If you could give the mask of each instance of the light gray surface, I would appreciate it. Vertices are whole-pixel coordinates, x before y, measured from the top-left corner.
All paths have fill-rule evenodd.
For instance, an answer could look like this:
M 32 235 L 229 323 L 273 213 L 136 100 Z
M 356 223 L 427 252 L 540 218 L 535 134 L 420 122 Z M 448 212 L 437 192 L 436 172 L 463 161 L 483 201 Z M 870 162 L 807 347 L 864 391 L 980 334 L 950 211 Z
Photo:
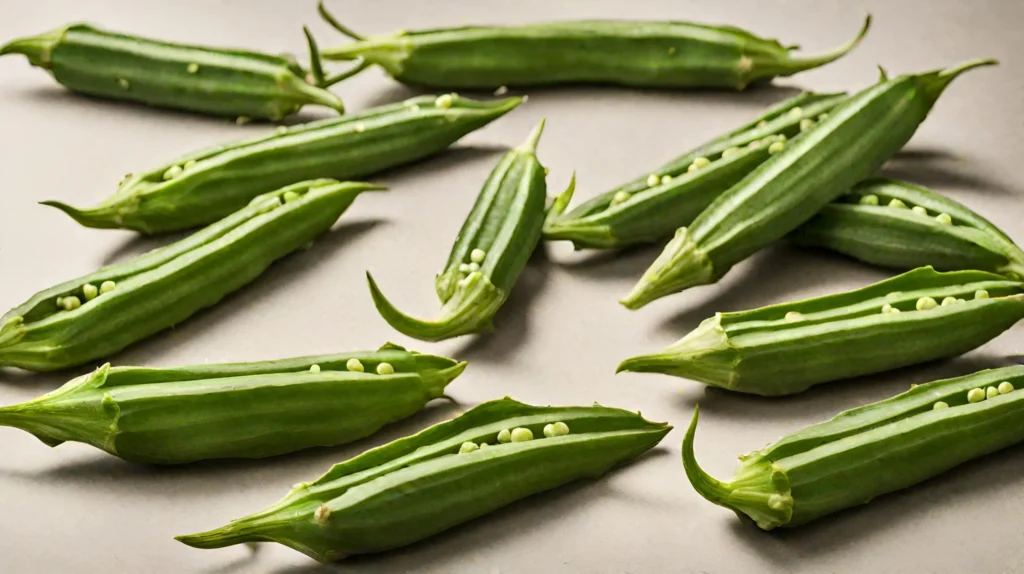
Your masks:
M 0 573 L 97 572 L 309 573 L 318 572 L 1024 572 L 1024 448 L 1012 448 L 907 491 L 794 531 L 765 534 L 701 499 L 687 484 L 679 459 L 680 427 L 655 452 L 604 479 L 539 496 L 408 549 L 325 567 L 280 546 L 199 551 L 174 542 L 172 535 L 210 528 L 274 502 L 296 481 L 313 479 L 335 462 L 453 415 L 478 402 L 508 394 L 530 403 L 618 405 L 684 427 L 698 401 L 704 414 L 696 446 L 701 463 L 714 475 L 729 476 L 736 456 L 844 409 L 890 396 L 914 383 L 1005 364 L 1024 340 L 1020 327 L 964 358 L 821 388 L 779 401 L 732 395 L 669 377 L 612 374 L 619 359 L 672 342 L 709 314 L 852 288 L 883 278 L 888 273 L 834 257 L 774 247 L 735 268 L 720 284 L 668 298 L 632 314 L 615 303 L 657 253 L 646 249 L 616 258 L 575 254 L 564 244 L 548 249 L 552 261 L 529 266 L 490 335 L 432 345 L 408 340 L 392 331 L 372 308 L 362 271 L 369 268 L 399 308 L 426 317 L 437 311 L 432 282 L 484 178 L 506 146 L 518 144 L 542 115 L 549 119 L 538 155 L 550 168 L 549 187 L 559 192 L 577 169 L 581 199 L 596 194 L 750 118 L 797 87 L 821 90 L 859 89 L 877 79 L 876 63 L 895 73 L 924 71 L 978 57 L 998 57 L 1004 65 L 969 73 L 952 85 L 890 173 L 930 186 L 966 203 L 1021 240 L 1020 168 L 1024 111 L 1024 44 L 1015 26 L 1024 20 L 1024 4 L 1017 1 L 666 1 L 331 2 L 348 24 L 367 33 L 466 23 L 510 23 L 544 19 L 613 17 L 693 19 L 737 25 L 817 51 L 837 45 L 855 33 L 866 11 L 876 20 L 862 47 L 836 64 L 777 83 L 784 88 L 741 94 L 638 92 L 616 89 L 565 89 L 531 92 L 529 102 L 439 159 L 376 177 L 393 191 L 360 197 L 329 237 L 273 267 L 263 278 L 212 309 L 115 357 L 115 364 L 165 365 L 262 359 L 378 346 L 388 340 L 469 360 L 472 366 L 449 390 L 460 404 L 433 403 L 425 413 L 354 445 L 255 462 L 213 463 L 163 469 L 129 464 L 79 444 L 50 449 L 25 433 L 0 428 Z M 36 202 L 48 198 L 86 205 L 109 194 L 122 174 L 162 162 L 182 152 L 270 129 L 75 97 L 57 86 L 42 72 L 16 57 L 0 59 L 0 165 L 4 189 L 0 220 L 0 302 L 7 309 L 36 291 L 161 244 L 123 232 L 87 230 Z M 301 24 L 310 22 L 324 45 L 345 41 L 316 20 L 313 1 L 177 0 L 173 2 L 8 0 L 0 4 L 0 39 L 35 33 L 75 20 L 159 38 L 302 53 Z M 402 98 L 411 93 L 374 70 L 336 88 L 353 110 Z M 0 369 L 0 405 L 28 399 L 58 386 L 72 374 L 38 375 Z

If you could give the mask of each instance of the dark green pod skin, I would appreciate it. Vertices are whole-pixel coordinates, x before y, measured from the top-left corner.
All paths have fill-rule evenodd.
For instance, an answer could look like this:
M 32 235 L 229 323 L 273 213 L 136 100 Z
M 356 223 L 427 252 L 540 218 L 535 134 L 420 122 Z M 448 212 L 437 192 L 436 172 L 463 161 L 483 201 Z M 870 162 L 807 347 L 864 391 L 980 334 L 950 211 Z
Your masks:
M 718 195 L 738 182 L 769 157 L 769 145 L 781 137 L 792 138 L 800 134 L 802 121 L 816 119 L 832 110 L 846 99 L 846 94 L 818 94 L 805 92 L 782 102 L 752 121 L 724 135 L 703 144 L 647 174 L 593 198 L 564 214 L 571 197 L 560 197 L 544 230 L 545 240 L 570 240 L 576 248 L 616 249 L 663 240 L 681 226 L 689 225 Z M 698 157 L 712 161 L 709 165 L 691 172 L 689 168 Z M 649 177 L 670 178 L 669 182 L 650 185 Z M 743 148 L 728 156 L 722 154 L 731 148 Z M 626 201 L 616 201 L 616 196 L 628 195 Z
M 637 309 L 657 299 L 692 287 L 716 282 L 736 264 L 794 230 L 860 181 L 871 175 L 909 140 L 949 83 L 965 71 L 976 67 L 995 64 L 994 59 L 966 63 L 951 69 L 887 79 L 852 96 L 815 127 L 787 143 L 784 149 L 763 163 L 738 183 L 723 193 L 687 227 L 680 228 L 661 254 L 621 303 L 629 309 Z
M 965 353 L 988 342 L 1024 318 L 1024 283 L 983 271 L 936 272 L 929 266 L 857 290 L 791 303 L 785 303 L 742 312 L 720 313 L 702 322 L 692 333 L 662 351 L 630 358 L 620 364 L 618 371 L 664 373 L 739 392 L 773 396 L 799 393 L 816 384 L 880 372 Z M 917 301 L 925 296 L 937 303 L 949 297 L 965 301 L 917 311 Z M 885 305 L 901 310 L 898 314 L 884 312 Z M 980 289 L 986 292 L 984 297 L 975 296 Z
M 432 321 L 419 320 L 402 313 L 385 297 L 369 273 L 367 277 L 374 304 L 383 318 L 399 332 L 421 340 L 436 341 L 491 329 L 493 317 L 504 302 L 540 240 L 547 207 L 545 171 L 536 156 L 535 150 L 544 126 L 543 120 L 524 144 L 506 154 L 490 174 L 462 228 L 450 253 L 445 269 L 436 278 L 436 292 L 442 304 L 441 317 Z M 473 250 L 482 250 L 486 256 L 479 262 L 471 262 Z M 466 267 L 477 264 L 478 269 L 471 271 Z
M 327 231 L 360 193 L 381 188 L 363 183 L 317 180 L 298 183 L 256 198 L 247 207 L 184 239 L 121 264 L 116 264 L 40 292 L 0 318 L 0 366 L 13 366 L 36 371 L 48 371 L 77 366 L 116 353 L 131 344 L 181 322 L 200 310 L 213 305 L 230 293 L 251 282 L 278 259 L 312 242 L 317 236 Z M 116 289 L 90 299 L 85 294 L 86 285 L 97 287 L 108 281 L 116 283 Z M 77 297 L 82 305 L 70 311 L 57 306 L 57 298 Z
M 752 83 L 768 81 L 777 76 L 787 76 L 832 62 L 855 48 L 870 26 L 870 16 L 856 38 L 831 52 L 810 58 L 792 58 L 793 48 L 734 27 L 704 25 L 686 22 L 609 20 L 552 22 L 518 26 L 471 26 L 396 33 L 392 35 L 365 38 L 336 23 L 321 7 L 321 15 L 355 42 L 322 51 L 325 60 L 359 60 L 380 67 L 399 82 L 417 86 L 476 89 L 574 84 L 607 84 L 646 88 L 701 88 L 742 90 Z
M 919 385 L 893 398 L 840 413 L 835 418 L 789 435 L 764 448 L 741 457 L 741 467 L 732 480 L 724 482 L 713 478 L 698 466 L 693 448 L 698 412 L 694 416 L 683 442 L 683 464 L 692 486 L 706 499 L 731 510 L 765 530 L 799 526 L 838 511 L 870 502 L 880 495 L 904 489 L 948 471 L 965 462 L 992 453 L 1024 441 L 1024 394 L 1019 390 L 1024 384 L 1024 367 L 1017 366 L 983 371 L 967 376 Z M 1017 389 L 973 403 L 967 400 L 969 390 L 995 388 L 1004 381 Z M 941 401 L 949 407 L 936 409 L 934 405 Z
M 105 365 L 94 373 L 76 378 L 52 393 L 26 403 L 0 408 L 0 424 L 26 430 L 51 447 L 67 441 L 84 442 L 128 461 L 157 464 L 179 464 L 208 459 L 233 458 L 263 458 L 310 448 L 345 444 L 373 434 L 383 426 L 414 415 L 431 400 L 443 396 L 445 387 L 464 370 L 466 365 L 446 358 L 410 352 L 392 344 L 379 350 L 261 362 L 156 369 Z M 384 362 L 394 367 L 394 374 L 377 375 L 374 369 Z M 365 373 L 348 371 L 346 364 L 354 358 L 365 368 Z
M 322 105 L 344 113 L 344 105 L 336 95 L 307 81 L 307 73 L 292 59 L 255 52 L 179 44 L 102 31 L 85 24 L 73 24 L 63 28 L 36 36 L 18 39 L 0 47 L 0 54 L 23 54 L 32 65 L 49 70 L 56 81 L 72 91 L 95 96 L 211 115 L 255 119 L 279 120 L 296 112 L 306 104 Z
M 302 180 L 324 178 L 347 180 L 357 179 L 442 152 L 462 137 L 500 117 L 517 106 L 522 100 L 514 97 L 485 103 L 452 95 L 449 107 L 438 106 L 434 96 L 420 96 L 406 101 L 374 108 L 362 112 L 287 128 L 279 127 L 274 134 L 239 141 L 199 151 L 155 168 L 126 177 L 112 197 L 93 208 L 79 209 L 54 201 L 42 202 L 60 209 L 84 226 L 95 228 L 123 228 L 151 234 L 187 229 L 213 222 L 245 206 L 253 197 Z M 179 175 L 166 180 L 165 173 L 180 169 Z
M 1001 274 L 1017 280 L 1024 279 L 1024 253 L 1003 231 L 965 206 L 925 188 L 905 182 L 887 179 L 872 179 L 859 184 L 795 231 L 790 237 L 796 244 L 829 249 L 874 265 L 904 270 L 930 265 L 940 270 L 983 270 Z M 878 205 L 865 205 L 860 202 L 867 196 L 878 197 Z M 935 218 L 943 213 L 951 217 L 952 224 L 943 224 Z M 891 200 L 900 200 L 907 208 L 887 207 Z M 925 208 L 929 213 L 921 214 L 910 211 L 912 207 Z
M 367 452 L 336 466 L 314 482 L 298 484 L 280 503 L 211 531 L 176 538 L 192 547 L 210 549 L 250 542 L 277 542 L 324 562 L 401 547 L 434 535 L 529 496 L 578 480 L 597 478 L 613 468 L 624 465 L 655 446 L 672 428 L 666 424 L 649 422 L 636 413 L 605 407 L 534 407 L 507 398 L 482 404 L 454 419 Z M 502 429 L 528 428 L 536 438 L 523 442 L 498 443 L 496 437 Z M 545 438 L 543 427 L 557 422 L 567 423 L 571 434 Z M 488 447 L 459 455 L 463 442 L 488 443 Z

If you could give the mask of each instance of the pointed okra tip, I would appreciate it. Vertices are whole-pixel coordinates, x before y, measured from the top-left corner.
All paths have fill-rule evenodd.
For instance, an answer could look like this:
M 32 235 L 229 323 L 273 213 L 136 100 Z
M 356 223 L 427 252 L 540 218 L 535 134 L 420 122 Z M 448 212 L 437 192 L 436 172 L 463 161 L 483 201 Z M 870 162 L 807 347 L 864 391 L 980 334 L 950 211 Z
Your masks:
M 0 46 L 0 57 L 9 54 L 17 54 L 24 55 L 33 66 L 41 67 L 47 69 L 51 68 L 51 55 L 56 46 L 60 44 L 68 30 L 75 25 L 73 24 L 34 36 L 18 38 Z
M 620 302 L 627 309 L 636 310 L 657 299 L 695 286 L 713 283 L 716 279 L 713 264 L 691 237 L 686 228 L 680 228 L 658 257 L 646 271 L 632 289 Z
M 872 22 L 872 16 L 868 13 L 857 35 L 846 43 L 828 52 L 819 55 L 806 58 L 794 58 L 789 61 L 786 71 L 779 75 L 789 75 L 819 67 L 832 62 L 841 58 L 849 53 L 859 45 L 865 37 L 869 30 Z
M 534 154 L 544 129 L 546 122 L 546 118 L 542 118 L 533 129 L 525 141 L 521 145 L 516 148 L 517 151 Z
M 930 108 L 950 84 L 963 73 L 977 68 L 997 65 L 1000 63 L 995 58 L 971 60 L 950 68 L 924 73 L 917 76 L 925 98 Z

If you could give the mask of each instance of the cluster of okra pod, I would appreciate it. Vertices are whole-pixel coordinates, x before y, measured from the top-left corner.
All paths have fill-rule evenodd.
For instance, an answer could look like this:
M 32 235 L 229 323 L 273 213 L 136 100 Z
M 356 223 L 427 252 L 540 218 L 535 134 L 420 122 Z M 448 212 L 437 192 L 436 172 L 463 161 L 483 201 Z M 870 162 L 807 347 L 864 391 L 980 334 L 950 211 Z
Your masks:
M 155 41 L 76 24 L 2 45 L 0 54 L 21 54 L 71 90 L 94 96 L 249 121 L 282 119 L 308 104 L 332 107 L 339 115 L 198 151 L 125 176 L 110 199 L 87 209 L 46 201 L 86 227 L 131 229 L 148 235 L 206 226 L 175 243 L 41 291 L 0 318 L 0 366 L 46 371 L 91 364 L 186 319 L 260 276 L 272 263 L 326 232 L 359 194 L 381 188 L 355 180 L 440 153 L 464 136 L 515 109 L 525 98 L 469 99 L 450 90 L 494 91 L 560 84 L 613 84 L 634 88 L 738 90 L 827 64 L 852 50 L 868 30 L 870 18 L 852 41 L 818 57 L 798 57 L 793 48 L 739 29 L 682 22 L 588 21 L 435 29 L 364 38 L 319 6 L 320 15 L 353 42 L 322 50 L 307 29 L 308 69 L 289 57 Z M 442 308 L 436 320 L 419 320 L 397 310 L 367 273 L 372 300 L 382 317 L 401 334 L 430 342 L 488 330 L 531 254 L 542 241 L 570 241 L 579 249 L 615 249 L 668 240 L 664 249 L 621 302 L 630 310 L 690 287 L 714 283 L 737 263 L 779 239 L 828 250 L 904 273 L 855 291 L 713 316 L 668 349 L 624 360 L 618 370 L 675 375 L 737 392 L 786 396 L 820 384 L 965 353 L 995 337 L 1024 317 L 1024 254 L 1006 234 L 967 207 L 915 184 L 874 177 L 875 172 L 907 143 L 948 85 L 967 70 L 996 63 L 981 59 L 945 69 L 888 77 L 853 93 L 800 93 L 720 137 L 570 209 L 576 182 L 551 199 L 536 150 L 545 122 L 496 164 L 465 220 L 435 286 Z M 0 408 L 0 424 L 30 432 L 48 445 L 80 441 L 130 461 L 169 465 L 216 458 L 258 458 L 355 441 L 421 410 L 465 370 L 466 363 L 389 344 L 372 351 L 239 363 L 159 368 L 102 366 L 31 402 Z M 533 406 L 505 398 L 480 404 L 459 416 L 339 463 L 315 481 L 299 483 L 278 503 L 212 531 L 178 537 L 198 549 L 272 540 L 324 561 L 404 546 L 529 496 L 621 466 L 657 445 L 672 427 L 617 408 Z M 684 472 L 698 493 L 768 529 L 799 524 L 927 479 L 958 464 L 1024 440 L 1024 368 L 1009 367 L 921 385 L 885 401 L 854 409 L 746 455 L 733 481 L 716 481 L 698 466 L 693 453 L 696 413 L 683 441 Z M 348 114 L 329 87 L 375 65 L 403 84 L 446 91 Z M 324 61 L 355 62 L 333 77 L 324 71 Z

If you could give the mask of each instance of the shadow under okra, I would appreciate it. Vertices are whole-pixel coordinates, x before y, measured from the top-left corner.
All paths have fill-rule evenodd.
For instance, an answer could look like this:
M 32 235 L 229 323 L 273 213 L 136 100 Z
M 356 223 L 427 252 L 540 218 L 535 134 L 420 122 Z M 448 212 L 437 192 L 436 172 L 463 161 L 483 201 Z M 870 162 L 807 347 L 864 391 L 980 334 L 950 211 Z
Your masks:
M 970 158 L 961 158 L 953 153 L 935 149 L 911 149 L 900 152 L 878 172 L 879 176 L 909 181 L 915 184 L 939 190 L 951 188 L 961 189 L 975 193 L 998 196 L 1020 196 L 1024 193 L 995 178 L 983 169 L 984 166 Z

